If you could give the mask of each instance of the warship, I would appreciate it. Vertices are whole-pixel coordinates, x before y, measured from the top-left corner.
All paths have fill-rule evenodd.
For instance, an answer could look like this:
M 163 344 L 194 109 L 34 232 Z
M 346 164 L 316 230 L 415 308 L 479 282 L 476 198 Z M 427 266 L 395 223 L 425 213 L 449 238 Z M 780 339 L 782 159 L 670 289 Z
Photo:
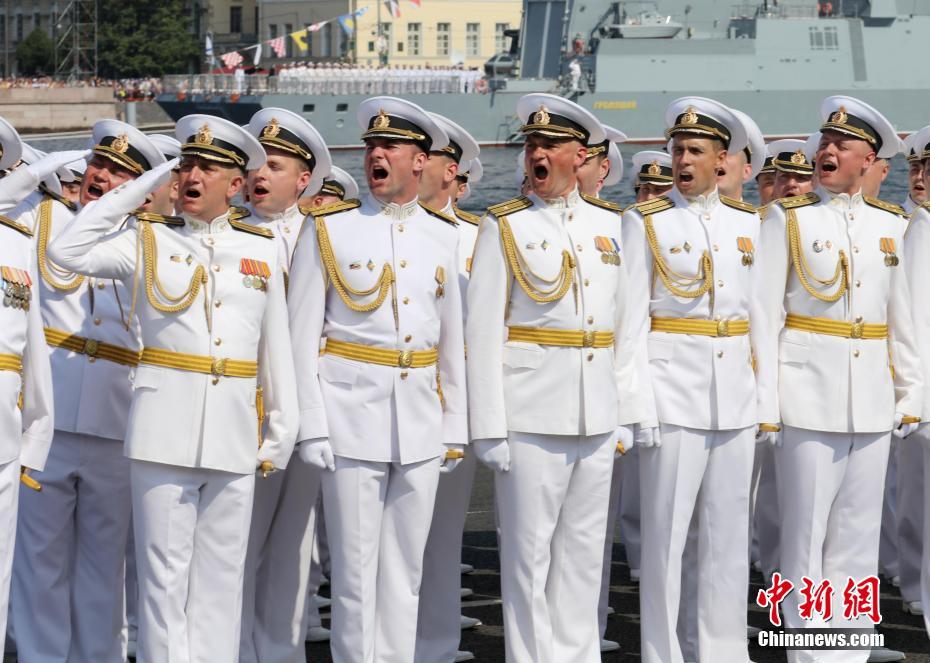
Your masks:
M 753 116 L 767 137 L 806 135 L 817 123 L 819 103 L 826 94 L 849 94 L 881 108 L 901 133 L 915 130 L 927 124 L 926 108 L 930 107 L 930 69 L 922 66 L 925 49 L 921 35 L 930 34 L 930 0 L 835 0 L 831 2 L 768 0 L 737 5 L 717 0 L 646 2 L 622 2 L 606 0 L 524 0 L 522 25 L 512 40 L 511 54 L 517 63 L 513 73 L 488 75 L 484 93 L 428 93 L 403 96 L 462 125 L 483 145 L 505 145 L 522 141 L 515 109 L 518 98 L 529 92 L 550 92 L 572 99 L 637 142 L 661 142 L 664 109 L 671 100 L 688 94 L 712 97 Z M 278 91 L 274 78 L 263 74 L 235 83 L 232 76 L 206 75 L 167 77 L 158 102 L 174 120 L 190 113 L 212 113 L 244 125 L 261 107 L 283 107 L 307 117 L 334 148 L 361 146 L 354 113 L 365 94 L 301 94 Z M 569 64 L 576 59 L 584 72 L 578 86 L 572 85 Z

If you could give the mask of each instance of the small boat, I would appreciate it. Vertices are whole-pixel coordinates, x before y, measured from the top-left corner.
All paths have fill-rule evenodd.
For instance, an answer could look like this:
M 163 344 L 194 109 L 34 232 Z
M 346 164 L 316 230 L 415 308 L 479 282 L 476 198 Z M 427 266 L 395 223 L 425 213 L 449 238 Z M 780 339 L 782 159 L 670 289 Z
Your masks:
M 665 39 L 674 38 L 684 27 L 681 23 L 672 20 L 672 16 L 662 15 L 657 11 L 645 10 L 624 18 L 621 23 L 609 26 L 623 38 L 630 39 Z

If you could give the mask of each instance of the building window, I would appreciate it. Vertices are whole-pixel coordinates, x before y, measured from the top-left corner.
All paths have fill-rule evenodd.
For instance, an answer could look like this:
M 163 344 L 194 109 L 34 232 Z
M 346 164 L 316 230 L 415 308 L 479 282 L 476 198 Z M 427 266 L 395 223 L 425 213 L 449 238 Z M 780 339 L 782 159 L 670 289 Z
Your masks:
M 242 33 L 242 7 L 230 7 L 230 22 L 229 33 Z
M 383 44 L 383 48 L 385 51 L 385 55 L 390 55 L 391 44 L 393 43 L 393 23 L 383 23 L 382 26 Z
M 274 39 L 278 37 L 278 24 L 269 24 L 269 39 Z
M 421 37 L 421 23 L 407 23 L 407 54 L 411 56 L 418 56 L 422 53 L 420 51 Z
M 437 23 L 437 55 L 442 56 L 448 56 L 450 51 L 451 27 L 451 23 Z
M 33 15 L 33 29 L 41 29 L 41 15 L 37 10 Z
M 321 40 L 321 48 L 320 55 L 324 57 L 329 57 L 333 56 L 331 39 L 332 35 L 331 30 L 334 24 L 330 23 L 322 28 L 319 32 Z
M 15 37 L 16 41 L 20 41 L 23 39 L 24 29 L 24 16 L 21 14 L 16 14 L 16 22 Z
M 475 57 L 480 55 L 480 23 L 466 23 L 466 55 L 470 57 Z
M 509 23 L 495 23 L 495 53 L 503 52 L 507 50 L 507 39 L 504 32 L 509 29 Z
M 820 28 L 812 27 L 809 30 L 810 49 L 815 50 L 838 50 L 839 46 L 838 34 L 835 27 Z
M 285 24 L 284 28 L 285 30 L 286 57 L 293 57 L 294 51 L 294 42 L 290 35 L 293 31 L 293 24 Z

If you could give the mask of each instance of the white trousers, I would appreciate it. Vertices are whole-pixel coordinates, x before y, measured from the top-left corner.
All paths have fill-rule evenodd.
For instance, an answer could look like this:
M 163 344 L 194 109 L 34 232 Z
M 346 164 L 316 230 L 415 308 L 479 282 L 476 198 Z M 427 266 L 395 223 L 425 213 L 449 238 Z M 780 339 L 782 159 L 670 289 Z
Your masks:
M 884 479 L 889 451 L 890 433 L 832 433 L 787 427 L 782 432 L 783 445 L 775 451 L 781 508 L 781 573 L 797 587 L 782 603 L 784 626 L 794 628 L 871 628 L 871 623 L 865 617 L 851 621 L 843 618 L 843 590 L 849 577 L 858 582 L 878 572 L 878 553 Z M 829 578 L 834 591 L 833 619 L 825 624 L 821 619 L 802 620 L 798 614 L 799 590 L 805 575 L 816 583 Z M 836 662 L 841 663 L 866 663 L 869 651 L 802 651 L 788 651 L 788 663 Z
M 898 511 L 897 495 L 898 473 L 898 447 L 900 442 L 899 438 L 891 437 L 889 456 L 885 475 L 881 519 L 879 547 L 879 571 L 889 579 L 900 575 L 900 570 L 897 529 Z
M 623 543 L 630 571 L 639 572 L 641 567 L 641 511 L 640 488 L 639 448 L 634 446 L 623 456 L 622 467 L 622 482 L 620 502 L 620 536 Z
M 242 475 L 200 468 L 188 468 L 134 460 L 130 462 L 134 516 L 134 529 L 139 586 L 137 663 L 237 663 L 239 648 L 243 576 L 252 510 L 255 474 Z
M 320 490 L 322 470 L 302 462 L 295 451 L 286 469 L 256 480 L 256 484 L 243 590 L 243 605 L 239 663 L 304 663 L 307 622 L 306 604 L 315 526 L 311 519 Z
M 125 557 L 131 510 L 128 460 L 123 455 L 123 445 L 119 441 L 56 430 L 44 471 L 35 476 L 43 487 L 41 493 L 22 487 L 11 596 L 12 618 L 20 660 L 30 663 L 73 662 L 120 663 L 125 659 L 123 636 Z
M 748 545 L 748 508 L 754 444 L 754 428 L 723 431 L 711 431 L 661 425 L 662 447 L 640 449 L 640 463 L 643 518 L 642 573 L 640 582 L 642 657 L 646 663 L 679 663 L 683 660 L 677 632 L 682 581 L 682 557 L 692 516 L 696 511 L 698 516 L 697 611 L 700 660 L 717 663 L 746 663 L 749 659 L 746 638 L 746 602 L 749 578 Z
M 924 606 L 930 606 L 930 546 L 925 545 L 923 549 L 920 575 L 921 599 Z M 925 482 L 923 498 L 924 506 L 924 531 L 930 533 L 930 482 Z M 924 471 L 926 475 L 930 475 L 930 440 L 922 436 L 919 440 L 923 448 Z M 930 635 L 930 610 L 924 609 L 924 622 L 929 637 Z
M 616 536 L 617 523 L 620 507 L 623 478 L 624 474 L 623 469 L 626 458 L 625 454 L 622 459 L 616 457 L 612 471 L 609 503 L 607 516 L 601 581 L 598 606 L 598 624 L 600 638 L 604 638 L 606 632 L 609 602 L 609 594 L 613 555 L 613 546 Z
M 308 627 L 322 627 L 322 621 L 319 610 L 313 597 L 317 595 L 326 570 L 329 566 L 329 558 L 321 489 L 318 498 L 311 510 L 310 522 L 314 529 L 312 537 L 310 569 L 308 579 L 306 607 L 306 623 Z
M 439 458 L 405 465 L 357 460 L 336 456 L 336 471 L 323 473 L 323 499 L 331 557 L 332 613 L 331 651 L 334 663 L 409 663 L 414 657 L 418 604 L 424 552 L 431 522 L 439 476 Z
M 539 435 L 511 431 L 509 435 L 511 467 L 507 473 L 495 473 L 496 496 L 500 523 L 500 559 L 506 663 L 591 663 L 600 661 L 597 611 L 615 441 L 612 433 L 588 436 Z
M 12 567 L 17 527 L 17 506 L 19 498 L 20 486 L 19 478 L 20 466 L 19 461 L 13 461 L 0 465 L 0 530 L 3 534 L 0 538 L 0 637 L 5 637 L 6 632 Z
M 476 455 L 468 450 L 464 459 L 452 473 L 440 475 L 435 506 L 425 551 L 417 623 L 416 646 L 414 661 L 418 663 L 445 663 L 454 660 L 461 636 L 461 575 L 460 570 L 463 534 L 477 463 Z
M 920 583 L 921 561 L 924 545 L 924 512 L 925 508 L 923 496 L 924 478 L 923 445 L 930 441 L 930 424 L 921 424 L 917 431 L 897 444 L 897 482 L 896 505 L 897 544 L 901 595 L 905 602 L 921 601 Z
M 763 574 L 767 577 L 779 567 L 778 551 L 779 537 L 779 510 L 774 446 L 767 442 L 756 445 L 754 462 L 751 498 L 750 524 L 753 538 L 757 541 L 757 555 L 750 558 L 759 560 Z

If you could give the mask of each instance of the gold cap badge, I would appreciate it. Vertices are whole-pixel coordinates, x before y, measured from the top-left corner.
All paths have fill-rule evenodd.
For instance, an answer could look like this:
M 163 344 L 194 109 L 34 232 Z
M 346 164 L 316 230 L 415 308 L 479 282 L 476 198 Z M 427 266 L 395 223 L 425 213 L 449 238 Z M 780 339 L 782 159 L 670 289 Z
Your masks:
M 797 149 L 796 151 L 790 158 L 791 163 L 797 165 L 802 165 L 806 164 L 806 158 L 804 154 L 802 149 Z
M 833 113 L 830 118 L 830 122 L 841 125 L 847 123 L 848 117 L 844 106 L 840 106 L 839 110 Z
M 699 119 L 697 113 L 693 107 L 689 106 L 684 113 L 681 118 L 681 123 L 687 125 L 693 125 L 697 124 Z
M 110 147 L 115 151 L 119 153 L 124 153 L 128 150 L 129 146 L 129 142 L 128 138 L 125 134 L 121 134 L 114 139 Z
M 265 126 L 262 132 L 262 137 L 274 138 L 278 135 L 280 131 L 280 127 L 278 122 L 276 118 L 272 118 L 269 124 Z
M 533 123 L 540 125 L 548 125 L 550 122 L 550 116 L 545 106 L 540 106 L 539 110 L 534 114 L 533 119 Z
M 661 168 L 657 161 L 653 161 L 648 168 L 648 174 L 655 176 L 661 174 Z
M 379 109 L 378 115 L 374 121 L 372 125 L 374 129 L 384 129 L 390 127 L 390 119 L 389 117 L 383 109 Z
M 213 137 L 208 125 L 204 124 L 197 132 L 195 138 L 195 142 L 198 144 L 212 144 Z

